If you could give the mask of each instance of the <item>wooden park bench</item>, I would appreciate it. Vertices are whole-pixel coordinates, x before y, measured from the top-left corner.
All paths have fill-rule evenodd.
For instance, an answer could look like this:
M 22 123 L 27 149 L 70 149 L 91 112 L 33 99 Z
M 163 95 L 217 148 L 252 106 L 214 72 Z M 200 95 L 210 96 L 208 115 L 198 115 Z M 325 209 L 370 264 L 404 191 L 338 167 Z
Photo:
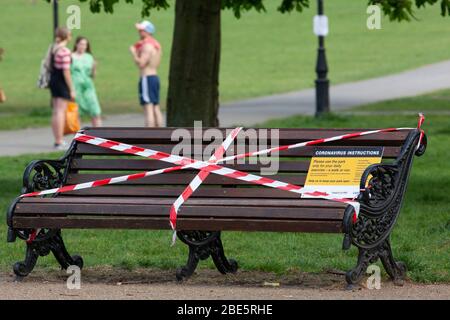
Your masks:
M 392 280 L 401 282 L 405 275 L 406 265 L 393 259 L 389 238 L 400 211 L 414 155 L 422 155 L 426 148 L 426 137 L 420 140 L 420 129 L 381 133 L 279 152 L 279 171 L 270 178 L 302 186 L 309 168 L 310 158 L 315 150 L 324 148 L 384 146 L 383 161 L 367 168 L 361 178 L 361 192 L 357 200 L 360 204 L 359 218 L 353 223 L 353 207 L 345 203 L 327 200 L 302 198 L 297 194 L 252 184 L 211 173 L 201 186 L 181 208 L 178 216 L 177 237 L 190 248 L 187 264 L 176 271 L 177 279 L 182 280 L 192 275 L 199 261 L 212 257 L 215 266 L 222 274 L 237 272 L 237 262 L 225 257 L 221 239 L 221 231 L 301 232 L 306 233 L 344 233 L 343 248 L 348 249 L 353 243 L 359 250 L 357 266 L 346 274 L 348 284 L 357 283 L 364 275 L 368 266 L 380 259 Z M 63 269 L 71 265 L 83 266 L 82 257 L 69 255 L 62 240 L 61 229 L 169 229 L 169 212 L 172 204 L 198 172 L 197 170 L 183 170 L 107 186 L 61 193 L 45 197 L 15 198 L 7 213 L 8 241 L 13 243 L 18 237 L 26 241 L 26 260 L 14 264 L 14 272 L 19 277 L 27 276 L 33 269 L 39 256 L 53 253 Z M 26 193 L 116 176 L 126 173 L 172 167 L 169 163 L 141 158 L 74 140 L 67 152 L 60 160 L 41 160 L 30 163 L 24 172 L 22 193 Z M 178 142 L 171 139 L 173 128 L 85 128 L 82 133 L 170 153 Z M 357 129 L 280 129 L 277 144 L 285 145 L 365 130 Z M 268 167 L 261 162 L 243 164 L 238 161 L 224 166 L 258 174 L 261 168 Z M 247 149 L 258 143 L 257 138 L 246 138 Z M 203 147 L 210 144 L 209 139 L 203 138 Z M 188 157 L 197 157 L 188 153 Z

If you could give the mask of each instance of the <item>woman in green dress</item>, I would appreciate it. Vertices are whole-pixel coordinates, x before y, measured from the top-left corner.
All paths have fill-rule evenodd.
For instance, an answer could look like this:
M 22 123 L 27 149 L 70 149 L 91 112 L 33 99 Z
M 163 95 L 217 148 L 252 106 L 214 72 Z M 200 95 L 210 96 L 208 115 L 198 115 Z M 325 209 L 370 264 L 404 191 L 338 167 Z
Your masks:
M 84 37 L 78 37 L 76 40 L 72 56 L 72 60 L 71 71 L 76 93 L 76 101 L 79 107 L 80 114 L 89 116 L 92 122 L 92 126 L 96 127 L 101 126 L 101 109 L 98 100 L 93 80 L 96 70 L 96 63 L 92 55 L 89 40 Z

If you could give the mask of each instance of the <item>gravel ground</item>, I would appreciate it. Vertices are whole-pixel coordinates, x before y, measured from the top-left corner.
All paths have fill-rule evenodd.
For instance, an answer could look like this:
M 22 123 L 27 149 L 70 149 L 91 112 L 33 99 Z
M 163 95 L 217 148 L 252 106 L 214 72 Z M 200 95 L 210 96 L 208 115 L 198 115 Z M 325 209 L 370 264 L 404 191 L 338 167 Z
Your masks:
M 173 271 L 147 270 L 129 271 L 103 268 L 83 270 L 81 289 L 68 290 L 66 285 L 67 273 L 54 271 L 38 271 L 21 281 L 16 281 L 11 273 L 0 273 L 0 299 L 164 299 L 241 299 L 262 299 L 266 300 L 289 299 L 450 299 L 450 284 L 438 284 L 426 285 L 407 282 L 402 287 L 396 286 L 390 281 L 386 279 L 382 281 L 380 290 L 370 290 L 362 286 L 357 287 L 352 290 L 346 290 L 344 276 L 338 272 L 332 272 L 320 274 L 311 274 L 296 272 L 281 276 L 269 273 L 240 271 L 235 275 L 223 276 L 212 270 L 202 270 L 188 281 L 178 284 L 174 279 Z

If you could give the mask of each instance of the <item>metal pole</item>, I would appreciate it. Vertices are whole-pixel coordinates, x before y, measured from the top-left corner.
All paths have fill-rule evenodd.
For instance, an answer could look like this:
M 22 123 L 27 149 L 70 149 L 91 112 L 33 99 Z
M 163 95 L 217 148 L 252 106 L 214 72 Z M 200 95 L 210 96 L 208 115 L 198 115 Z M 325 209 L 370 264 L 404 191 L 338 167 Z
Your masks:
M 319 44 L 317 60 L 316 68 L 317 78 L 315 82 L 316 84 L 316 117 L 321 115 L 330 111 L 329 86 L 329 81 L 327 78 L 328 68 L 325 49 L 325 36 L 319 36 Z M 318 16 L 324 15 L 324 5 L 323 0 L 318 0 Z
M 55 32 L 59 25 L 59 8 L 58 0 L 53 0 L 53 33 L 54 37 L 56 36 Z

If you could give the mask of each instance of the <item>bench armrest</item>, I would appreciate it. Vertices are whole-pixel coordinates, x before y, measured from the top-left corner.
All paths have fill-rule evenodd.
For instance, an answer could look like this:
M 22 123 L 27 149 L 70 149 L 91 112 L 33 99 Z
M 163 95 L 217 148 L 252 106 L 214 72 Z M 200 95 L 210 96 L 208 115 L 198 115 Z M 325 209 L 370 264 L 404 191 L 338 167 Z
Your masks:
M 398 190 L 397 178 L 398 174 L 398 169 L 397 165 L 385 164 L 373 164 L 366 169 L 361 177 L 360 188 L 362 190 L 357 199 L 361 206 L 360 211 L 360 221 L 361 219 L 361 215 L 367 215 L 373 218 L 383 215 L 387 212 L 389 207 L 394 200 Z M 345 211 L 342 225 L 344 234 L 343 249 L 347 250 L 351 247 L 352 239 L 355 235 L 354 221 L 353 220 L 354 208 L 349 205 Z
M 414 130 L 408 136 L 397 159 L 391 164 L 380 163 L 371 165 L 365 170 L 361 178 L 360 185 L 361 192 L 358 198 L 362 206 L 375 214 L 380 213 L 386 209 L 394 200 L 399 193 L 403 194 L 405 190 L 414 155 L 418 156 L 422 156 L 426 150 L 427 142 L 425 133 L 420 141 L 420 130 Z
M 393 163 L 384 163 L 374 164 L 368 167 L 364 172 L 361 178 L 360 187 L 362 191 L 358 198 L 360 205 L 360 213 L 357 221 L 353 224 L 351 233 L 352 243 L 360 248 L 371 249 L 377 246 L 389 236 L 400 212 L 412 165 L 414 156 L 421 156 L 425 151 L 427 142 L 425 135 L 421 135 L 421 130 L 412 130 L 407 137 L 398 157 Z
M 34 160 L 28 164 L 24 172 L 23 177 L 23 184 L 21 192 L 22 194 L 36 191 L 40 191 L 58 187 L 62 185 L 64 178 L 64 170 L 66 166 L 65 161 L 55 160 Z
M 63 157 L 57 160 L 35 160 L 29 163 L 26 168 L 23 175 L 23 183 L 21 193 L 22 194 L 54 188 L 64 185 L 66 180 L 69 169 L 70 160 L 76 149 L 76 142 L 74 141 Z M 7 237 L 9 242 L 15 242 L 16 235 L 25 240 L 28 238 L 19 230 L 13 229 L 13 219 L 15 208 L 21 197 L 17 197 L 11 203 L 7 211 L 7 217 L 8 233 Z
M 49 189 L 61 186 L 64 182 L 65 178 L 67 163 L 67 159 L 62 159 L 60 160 L 35 160 L 28 164 L 24 172 L 23 179 L 23 184 L 21 194 Z M 10 205 L 7 211 L 7 223 L 8 227 L 7 242 L 14 242 L 17 236 L 24 240 L 28 238 L 29 231 L 19 230 L 13 230 L 13 218 L 16 205 L 22 198 L 17 196 Z
M 398 185 L 398 179 L 399 169 L 397 165 L 393 164 L 373 164 L 365 170 L 361 178 L 360 186 L 361 192 L 358 198 L 359 202 L 370 208 L 385 207 L 392 199 L 395 193 L 395 190 Z
M 62 186 L 66 180 L 70 160 L 76 149 L 76 141 L 73 141 L 71 145 L 64 155 L 60 159 L 54 160 L 35 160 L 29 163 L 24 172 L 23 177 L 23 181 L 22 194 L 26 193 L 54 188 Z

